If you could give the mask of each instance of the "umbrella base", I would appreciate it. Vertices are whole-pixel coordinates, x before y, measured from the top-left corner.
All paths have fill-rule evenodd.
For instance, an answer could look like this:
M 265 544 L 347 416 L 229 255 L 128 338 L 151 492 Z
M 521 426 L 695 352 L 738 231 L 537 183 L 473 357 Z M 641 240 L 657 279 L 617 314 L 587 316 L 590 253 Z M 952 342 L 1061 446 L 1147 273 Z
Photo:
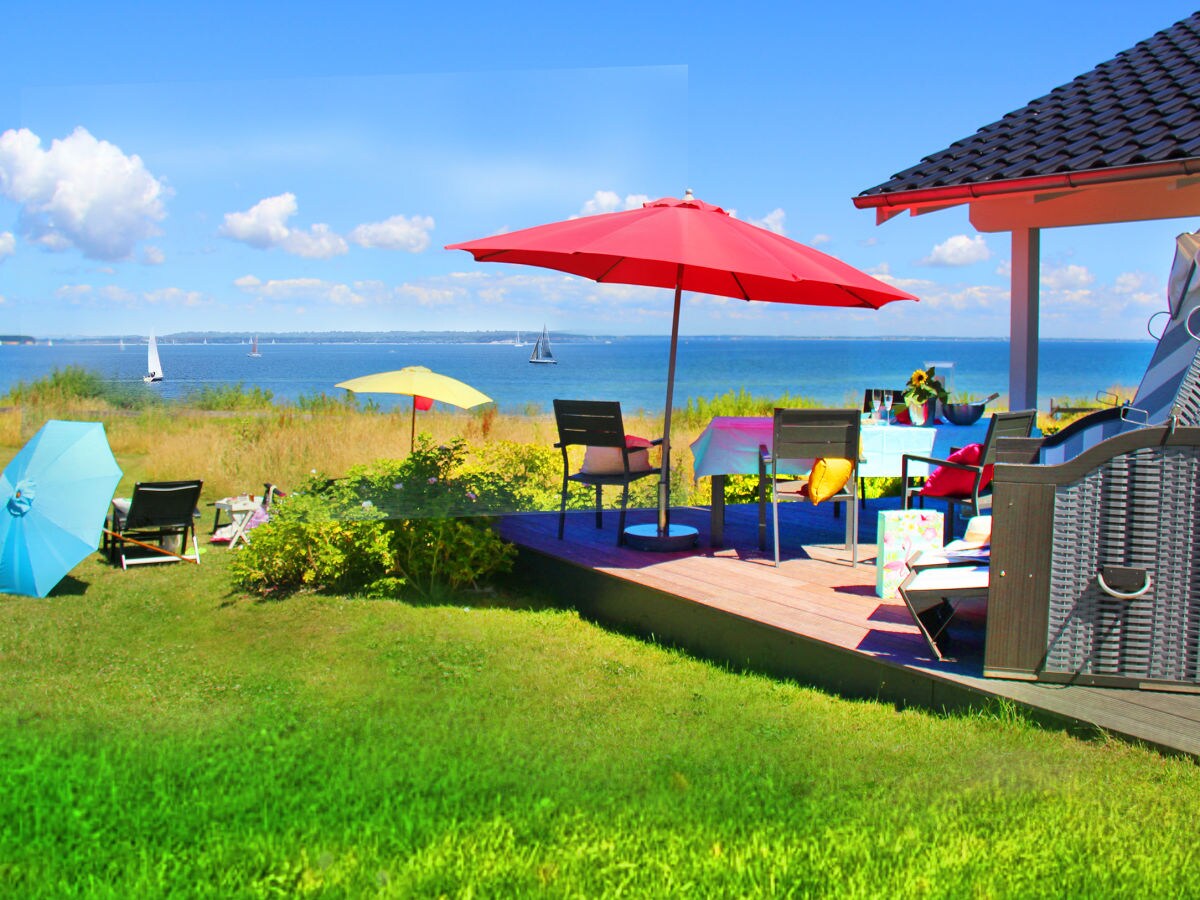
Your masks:
M 669 525 L 666 532 L 660 533 L 656 523 L 647 523 L 627 527 L 624 533 L 626 546 L 636 550 L 656 552 L 672 552 L 690 549 L 695 546 L 698 540 L 698 530 L 694 527 L 676 524 Z

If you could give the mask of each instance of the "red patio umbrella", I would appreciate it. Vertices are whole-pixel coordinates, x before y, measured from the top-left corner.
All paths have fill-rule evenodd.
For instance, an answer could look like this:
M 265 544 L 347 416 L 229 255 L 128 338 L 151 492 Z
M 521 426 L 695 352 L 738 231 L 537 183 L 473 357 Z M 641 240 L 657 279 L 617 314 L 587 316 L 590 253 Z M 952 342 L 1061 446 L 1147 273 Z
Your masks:
M 918 298 L 878 280 L 833 257 L 762 228 L 734 218 L 719 207 L 695 199 L 689 189 L 683 199 L 665 198 L 644 204 L 641 209 L 578 218 L 446 246 L 470 252 L 477 261 L 518 263 L 560 270 L 601 282 L 675 288 L 668 370 L 657 527 L 651 535 L 643 525 L 626 529 L 630 545 L 651 549 L 672 549 L 689 546 L 695 541 L 695 529 L 670 524 L 668 506 L 671 419 L 681 294 L 684 290 L 756 301 L 877 309 L 889 301 Z

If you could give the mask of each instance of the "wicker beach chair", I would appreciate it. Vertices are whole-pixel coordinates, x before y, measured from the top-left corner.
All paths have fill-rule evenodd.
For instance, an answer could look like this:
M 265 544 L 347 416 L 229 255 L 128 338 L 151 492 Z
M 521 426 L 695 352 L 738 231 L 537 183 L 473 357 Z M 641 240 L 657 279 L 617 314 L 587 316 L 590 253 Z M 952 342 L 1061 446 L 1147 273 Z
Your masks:
M 1011 462 L 1003 445 L 995 473 L 996 508 L 1022 510 L 1021 515 L 996 517 L 992 566 L 1005 576 L 992 578 L 984 675 L 1127 687 L 1200 687 L 1200 428 L 1167 426 L 1131 430 L 1110 438 L 1061 465 L 1038 464 L 1036 447 L 1026 462 Z

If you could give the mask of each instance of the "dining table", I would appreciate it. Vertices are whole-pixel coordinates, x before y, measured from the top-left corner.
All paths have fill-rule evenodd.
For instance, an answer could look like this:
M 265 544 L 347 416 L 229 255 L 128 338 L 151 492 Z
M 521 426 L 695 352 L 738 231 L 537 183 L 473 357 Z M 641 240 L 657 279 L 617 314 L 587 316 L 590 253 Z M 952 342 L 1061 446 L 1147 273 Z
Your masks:
M 773 445 L 773 416 L 719 416 L 713 418 L 691 445 L 694 478 L 711 477 L 711 545 L 720 546 L 723 542 L 726 477 L 732 474 L 759 475 L 760 447 L 765 446 L 769 452 Z M 858 466 L 858 477 L 897 477 L 901 475 L 902 455 L 911 454 L 944 459 L 955 449 L 971 443 L 982 443 L 986 437 L 989 421 L 986 417 L 969 426 L 958 426 L 946 423 L 924 426 L 889 424 L 864 415 L 861 430 L 861 451 Z M 806 472 L 811 468 L 812 460 L 780 461 L 797 472 Z M 913 462 L 908 469 L 910 477 L 925 477 L 929 471 L 928 465 Z

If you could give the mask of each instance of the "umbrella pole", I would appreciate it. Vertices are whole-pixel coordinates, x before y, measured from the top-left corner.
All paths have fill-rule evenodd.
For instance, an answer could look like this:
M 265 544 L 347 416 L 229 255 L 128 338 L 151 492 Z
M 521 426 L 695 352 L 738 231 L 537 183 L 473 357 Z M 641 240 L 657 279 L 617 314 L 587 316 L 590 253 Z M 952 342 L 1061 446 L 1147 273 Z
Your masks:
M 417 410 L 416 405 L 416 395 L 414 395 L 412 401 L 413 404 L 411 416 L 410 439 L 410 456 L 415 448 L 415 430 L 416 414 Z
M 675 291 L 672 326 L 669 354 L 663 433 L 663 442 L 661 446 L 661 469 L 658 496 L 658 535 L 667 535 L 670 525 L 669 501 L 670 479 L 670 443 L 674 385 L 681 301 L 682 266 L 680 264 Z
M 663 435 L 661 447 L 662 458 L 658 498 L 658 520 L 656 524 L 634 525 L 626 528 L 624 534 L 625 543 L 634 549 L 661 552 L 679 551 L 688 549 L 696 544 L 698 533 L 695 527 L 679 524 L 671 525 L 669 519 L 670 463 L 670 440 L 679 321 L 680 315 L 683 268 L 681 264 L 678 269 L 675 295 L 669 358 Z

